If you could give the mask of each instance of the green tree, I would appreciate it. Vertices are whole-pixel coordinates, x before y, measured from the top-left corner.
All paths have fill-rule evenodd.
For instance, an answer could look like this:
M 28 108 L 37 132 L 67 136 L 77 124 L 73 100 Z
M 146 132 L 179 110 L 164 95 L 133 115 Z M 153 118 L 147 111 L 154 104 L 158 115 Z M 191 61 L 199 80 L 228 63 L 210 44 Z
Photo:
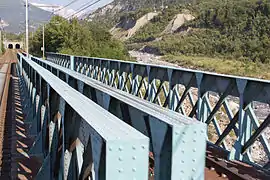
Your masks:
M 45 27 L 45 50 L 48 52 L 57 52 L 71 54 L 75 55 L 90 56 L 103 57 L 110 58 L 127 59 L 127 51 L 124 46 L 119 40 L 113 39 L 109 32 L 103 27 L 98 24 L 94 23 L 90 23 L 85 21 L 78 21 L 77 19 L 73 19 L 69 21 L 59 16 L 54 16 L 51 20 Z M 31 42 L 30 51 L 36 55 L 41 55 L 40 49 L 42 46 L 42 30 L 40 27 L 36 32 L 34 37 Z

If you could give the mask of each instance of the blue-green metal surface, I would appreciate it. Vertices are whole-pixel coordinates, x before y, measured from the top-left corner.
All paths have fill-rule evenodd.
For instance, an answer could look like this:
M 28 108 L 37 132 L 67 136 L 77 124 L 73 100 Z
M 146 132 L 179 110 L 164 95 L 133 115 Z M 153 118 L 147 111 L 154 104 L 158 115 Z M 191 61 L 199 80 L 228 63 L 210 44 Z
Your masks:
M 265 132 L 269 127 L 270 110 L 269 106 L 270 102 L 270 81 L 251 78 L 234 76 L 187 69 L 123 61 L 90 57 L 74 56 L 74 62 L 70 60 L 70 56 L 61 54 L 51 53 L 47 53 L 48 60 L 65 67 L 70 68 L 72 65 L 76 71 L 113 87 L 137 96 L 151 102 L 183 114 L 197 119 L 208 124 L 208 129 L 209 141 L 217 146 L 221 146 L 226 151 L 230 151 L 229 159 L 235 159 L 263 167 L 269 165 L 269 140 Z M 258 150 L 253 150 L 257 145 L 264 155 L 259 160 L 256 156 Z M 265 108 L 264 116 L 259 116 L 261 106 Z
M 27 113 L 30 113 L 27 117 L 30 124 L 33 135 L 37 137 L 30 152 L 33 156 L 42 154 L 45 160 L 37 175 L 37 179 L 71 179 L 84 179 L 94 174 L 96 179 L 117 179 L 121 180 L 132 179 L 140 179 L 144 180 L 148 179 L 148 153 L 149 139 L 145 136 L 120 120 L 69 86 L 54 75 L 34 62 L 20 54 L 18 54 L 20 61 L 19 66 L 19 70 L 23 76 L 28 93 Z M 89 164 L 94 166 L 94 170 L 90 171 L 82 165 Z M 119 160 L 120 156 L 124 157 L 120 163 Z M 138 158 L 132 159 L 133 155 Z M 92 160 L 89 156 L 95 157 Z M 135 168 L 135 172 L 131 171 Z
M 155 165 L 155 179 L 170 179 L 175 180 L 180 178 L 185 179 L 204 179 L 205 156 L 206 144 L 206 126 L 202 123 L 156 105 L 129 94 L 106 85 L 100 82 L 73 71 L 44 60 L 32 57 L 33 60 L 42 66 L 50 70 L 68 82 L 69 84 L 104 108 L 111 112 L 121 119 L 129 124 L 149 137 L 150 137 L 150 150 L 154 153 Z M 77 83 L 77 87 L 73 85 Z

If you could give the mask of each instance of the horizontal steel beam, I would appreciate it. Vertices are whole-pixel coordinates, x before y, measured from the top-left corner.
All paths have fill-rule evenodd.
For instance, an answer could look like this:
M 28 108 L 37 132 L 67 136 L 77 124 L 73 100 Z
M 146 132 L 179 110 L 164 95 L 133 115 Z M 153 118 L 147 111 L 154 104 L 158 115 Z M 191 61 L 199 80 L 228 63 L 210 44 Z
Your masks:
M 177 180 L 181 175 L 183 179 L 204 179 L 205 152 L 206 148 L 206 125 L 200 122 L 170 110 L 161 107 L 122 91 L 106 85 L 81 74 L 44 60 L 38 58 L 32 57 L 32 60 L 56 74 L 63 80 L 67 82 L 82 93 L 86 95 L 104 108 L 113 113 L 118 117 L 132 126 L 139 130 L 150 138 L 150 150 L 154 152 L 155 166 L 155 179 L 168 179 Z M 71 79 L 74 80 L 72 84 L 70 83 Z M 192 166 L 194 168 L 188 168 Z
M 194 73 L 202 73 L 206 75 L 216 76 L 220 77 L 236 79 L 239 79 L 251 81 L 255 81 L 263 83 L 270 83 L 270 81 L 256 78 L 252 78 L 248 77 L 231 75 L 217 73 L 205 71 L 189 69 L 185 68 L 169 66 L 165 65 L 158 65 L 152 64 L 142 63 L 127 61 L 113 59 L 105 58 L 94 57 L 82 56 L 76 56 L 75 58 L 80 61 L 97 61 L 101 62 L 102 61 L 106 62 L 121 63 L 129 65 L 132 65 L 137 66 L 135 65 L 142 66 L 146 66 L 154 68 L 167 69 L 165 70 L 169 69 L 177 71 L 180 71 Z M 56 58 L 60 61 L 66 60 L 70 62 L 70 59 L 71 55 L 66 54 L 62 54 L 50 52 L 46 52 L 46 55 L 48 59 L 52 58 Z
M 45 156 L 44 163 L 37 177 L 39 179 L 53 179 L 57 177 L 63 179 L 84 179 L 89 176 L 95 176 L 95 179 L 120 179 L 124 180 L 129 179 L 148 179 L 148 157 L 149 139 L 138 131 L 124 123 L 116 117 L 81 94 L 54 75 L 45 69 L 21 54 L 18 54 L 20 62 L 19 68 L 25 79 L 29 94 L 30 104 L 33 108 L 34 119 L 30 119 L 33 134 L 37 136 L 36 141 L 33 146 L 31 152 L 36 152 L 37 150 Z M 49 142 L 48 150 L 44 149 L 47 139 Z M 53 169 L 53 172 L 45 173 L 48 169 Z M 92 171 L 90 167 L 95 168 Z M 48 133 L 46 129 L 50 129 Z
M 252 78 L 220 74 L 209 72 L 180 68 L 117 60 L 92 57 L 75 56 L 53 53 L 47 53 L 47 59 L 61 66 L 66 67 L 97 80 L 103 83 L 159 105 L 188 116 L 197 118 L 199 121 L 206 122 L 209 126 L 209 134 L 216 138 L 209 137 L 209 141 L 224 148 L 225 150 L 230 152 L 229 159 L 234 159 L 246 162 L 252 165 L 263 167 L 264 163 L 254 163 L 255 156 L 250 154 L 252 145 L 258 140 L 262 145 L 259 147 L 265 152 L 266 156 L 270 157 L 270 146 L 264 131 L 266 127 L 261 125 L 267 124 L 267 118 L 258 116 L 259 110 L 253 107 L 264 107 L 266 112 L 269 112 L 270 98 L 270 81 Z M 233 146 L 227 146 L 233 142 Z M 230 128 L 223 127 L 230 125 Z M 258 127 L 253 125 L 258 123 Z

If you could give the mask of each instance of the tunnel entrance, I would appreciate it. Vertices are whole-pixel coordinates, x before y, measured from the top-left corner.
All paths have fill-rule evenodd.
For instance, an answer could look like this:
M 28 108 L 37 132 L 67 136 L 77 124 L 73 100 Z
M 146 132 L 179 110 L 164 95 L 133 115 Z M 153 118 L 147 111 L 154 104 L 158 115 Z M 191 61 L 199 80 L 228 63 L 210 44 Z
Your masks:
M 8 47 L 9 49 L 13 49 L 13 44 L 9 44 Z
M 16 44 L 15 47 L 16 49 L 20 49 L 20 44 Z

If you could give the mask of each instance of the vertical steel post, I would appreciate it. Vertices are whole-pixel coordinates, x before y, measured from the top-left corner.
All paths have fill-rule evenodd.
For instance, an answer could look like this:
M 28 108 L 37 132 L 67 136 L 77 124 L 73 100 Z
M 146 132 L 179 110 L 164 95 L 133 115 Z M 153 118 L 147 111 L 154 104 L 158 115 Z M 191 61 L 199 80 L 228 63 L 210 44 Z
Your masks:
M 43 54 L 43 59 L 45 59 L 45 26 L 43 23 L 43 50 L 42 48 Z
M 2 53 L 2 30 L 0 25 L 0 53 L 1 55 Z M 0 23 L 1 25 L 1 17 L 0 19 Z
M 245 117 L 244 102 L 244 94 L 247 84 L 247 80 L 240 79 L 236 79 L 236 82 L 239 95 L 239 101 L 240 99 L 239 106 L 238 125 L 239 125 L 238 138 L 233 147 L 229 155 L 229 159 L 232 160 L 230 159 L 242 160 L 243 158 L 242 152 L 242 148 L 244 144 L 244 138 L 246 131 L 245 127 L 244 126 Z
M 22 68 L 22 64 L 23 58 L 22 60 L 22 55 L 20 55 L 20 74 L 22 77 L 23 66 Z
M 28 28 L 29 24 L 27 23 L 29 23 L 28 18 L 28 0 L 26 0 L 26 17 L 25 15 L 26 21 L 25 23 L 26 27 L 26 54 L 28 58 L 29 56 L 29 31 L 28 33 L 29 29 Z
M 75 67 L 74 60 L 74 56 L 70 56 L 70 69 L 73 70 L 74 70 L 74 65 Z

